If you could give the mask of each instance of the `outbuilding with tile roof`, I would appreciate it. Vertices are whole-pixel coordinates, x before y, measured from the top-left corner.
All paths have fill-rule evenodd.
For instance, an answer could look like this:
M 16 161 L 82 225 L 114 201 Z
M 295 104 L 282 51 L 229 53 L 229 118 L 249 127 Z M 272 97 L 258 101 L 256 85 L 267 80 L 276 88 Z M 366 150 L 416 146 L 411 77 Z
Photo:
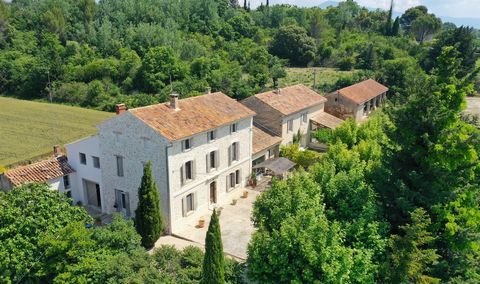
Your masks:
M 69 164 L 66 156 L 62 155 L 58 155 L 30 164 L 16 167 L 8 170 L 1 175 L 0 176 L 0 186 L 5 190 L 9 190 L 15 187 L 31 183 L 48 183 L 52 189 L 58 190 L 61 192 L 69 192 L 71 185 L 71 176 L 76 172 Z
M 372 79 L 369 79 L 358 83 L 338 90 L 326 95 L 327 100 L 325 107 L 326 112 L 343 119 L 352 118 L 357 121 L 361 121 L 367 118 L 372 111 L 380 107 L 385 102 L 387 93 L 389 89 L 385 86 Z

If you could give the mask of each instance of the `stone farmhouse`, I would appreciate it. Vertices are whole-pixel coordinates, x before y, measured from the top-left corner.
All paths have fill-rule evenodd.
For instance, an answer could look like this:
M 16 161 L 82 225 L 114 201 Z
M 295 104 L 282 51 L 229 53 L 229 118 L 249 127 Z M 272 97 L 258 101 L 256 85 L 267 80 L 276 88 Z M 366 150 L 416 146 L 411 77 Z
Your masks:
M 110 214 L 116 211 L 121 211 L 127 216 L 132 216 L 138 202 L 137 192 L 143 173 L 143 165 L 148 161 L 152 161 L 152 169 L 160 194 L 167 233 L 181 228 L 185 221 L 199 218 L 202 213 L 219 205 L 231 201 L 232 196 L 245 186 L 250 173 L 252 144 L 252 119 L 255 113 L 236 101 L 221 93 L 213 93 L 180 100 L 176 94 L 172 94 L 169 103 L 155 105 L 128 110 L 122 105 L 117 106 L 117 117 L 98 125 L 99 135 L 66 145 L 68 157 L 73 157 L 72 166 L 79 168 L 78 172 L 86 175 L 77 175 L 77 189 L 73 196 L 74 200 L 80 200 L 85 204 L 96 207 L 103 213 Z M 98 157 L 101 162 L 101 167 L 95 162 Z M 93 176 L 96 167 L 97 175 Z
M 386 94 L 389 89 L 385 86 L 372 79 L 368 79 L 359 83 L 341 89 L 326 95 L 327 101 L 325 105 L 325 111 L 335 116 L 343 119 L 352 118 L 359 122 L 365 120 L 370 114 L 374 110 L 382 105 L 386 99 Z
M 52 188 L 68 194 L 73 200 L 100 214 L 110 214 L 121 211 L 127 217 L 134 217 L 138 201 L 138 189 L 143 173 L 143 167 L 148 161 L 152 161 L 152 170 L 160 195 L 167 233 L 175 233 L 196 221 L 214 208 L 227 204 L 241 195 L 251 176 L 252 169 L 257 169 L 259 164 L 266 162 L 273 164 L 279 157 L 280 145 L 290 145 L 296 136 L 302 147 L 310 147 L 314 142 L 310 134 L 318 128 L 336 128 L 343 120 L 328 113 L 328 108 L 346 102 L 345 109 L 349 107 L 354 116 L 361 118 L 371 110 L 379 106 L 384 99 L 387 88 L 371 80 L 332 93 L 325 98 L 304 85 L 297 85 L 258 94 L 239 102 L 219 92 L 179 100 L 177 94 L 171 94 L 169 102 L 128 110 L 124 104 L 116 105 L 117 116 L 98 125 L 98 134 L 65 145 L 67 155 L 61 155 L 57 146 L 53 158 L 30 165 L 10 170 L 0 176 L 1 186 L 6 189 L 29 182 L 48 182 Z

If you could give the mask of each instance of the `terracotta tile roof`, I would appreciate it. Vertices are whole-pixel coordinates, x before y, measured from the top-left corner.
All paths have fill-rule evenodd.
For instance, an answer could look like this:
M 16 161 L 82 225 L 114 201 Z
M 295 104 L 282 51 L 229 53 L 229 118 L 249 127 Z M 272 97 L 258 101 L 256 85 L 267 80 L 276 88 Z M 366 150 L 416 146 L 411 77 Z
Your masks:
M 311 118 L 311 120 L 328 128 L 333 129 L 340 125 L 343 121 L 343 120 L 332 115 L 328 113 L 324 112 L 322 112 L 316 116 Z
M 209 94 L 178 100 L 179 110 L 170 109 L 169 102 L 128 110 L 135 116 L 144 122 L 170 141 L 178 140 L 200 133 L 255 115 L 254 112 L 235 100 L 220 92 Z
M 244 100 L 243 103 L 247 105 L 255 104 L 257 99 L 269 105 L 284 115 L 289 115 L 318 104 L 326 102 L 327 99 L 306 86 L 301 84 L 287 87 L 280 89 L 280 94 L 277 94 L 275 90 L 257 94 Z
M 281 143 L 282 139 L 279 137 L 274 135 L 269 131 L 263 127 L 259 126 L 261 125 L 254 124 L 253 127 L 253 136 L 252 140 L 253 148 L 253 152 L 252 154 L 254 155 L 274 145 Z
M 341 95 L 360 105 L 361 104 L 388 91 L 388 87 L 381 84 L 372 79 L 368 79 L 359 83 L 346 87 L 337 91 Z
M 61 177 L 71 173 L 76 172 L 74 170 L 68 163 L 66 156 L 59 156 L 59 157 L 41 161 L 28 165 L 22 166 L 9 170 L 4 173 L 5 177 L 11 182 L 13 186 L 17 186 L 23 184 L 37 182 L 45 182 L 49 180 Z

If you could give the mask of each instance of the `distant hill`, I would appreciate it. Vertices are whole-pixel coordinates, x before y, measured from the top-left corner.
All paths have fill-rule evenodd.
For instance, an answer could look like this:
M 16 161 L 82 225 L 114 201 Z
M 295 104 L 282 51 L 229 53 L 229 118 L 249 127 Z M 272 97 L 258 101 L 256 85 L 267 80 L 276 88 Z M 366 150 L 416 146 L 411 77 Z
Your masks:
M 469 26 L 473 27 L 477 29 L 480 29 L 480 18 L 458 18 L 446 16 L 439 16 L 442 20 L 444 22 L 448 22 L 453 23 L 458 26 Z M 331 6 L 337 6 L 339 2 L 335 1 L 325 1 L 320 4 L 319 7 L 323 9 L 327 8 Z M 403 14 L 398 12 L 394 12 L 393 17 L 401 16 Z M 366 7 L 367 9 L 372 10 L 376 10 L 376 8 Z
M 327 1 L 322 3 L 318 6 L 322 9 L 328 8 L 328 7 L 332 6 L 334 7 L 338 5 L 338 2 L 334 1 Z

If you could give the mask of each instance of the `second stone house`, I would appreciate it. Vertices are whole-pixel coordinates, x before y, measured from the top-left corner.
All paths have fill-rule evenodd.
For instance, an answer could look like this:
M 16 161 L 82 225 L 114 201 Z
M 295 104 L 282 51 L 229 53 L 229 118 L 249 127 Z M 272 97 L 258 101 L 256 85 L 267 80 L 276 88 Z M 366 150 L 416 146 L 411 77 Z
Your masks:
M 242 101 L 243 104 L 257 113 L 254 119 L 254 125 L 258 125 L 262 129 L 266 130 L 270 133 L 281 138 L 281 145 L 289 145 L 293 143 L 295 139 L 299 139 L 300 146 L 307 147 L 312 141 L 311 133 L 319 127 L 334 128 L 340 124 L 342 120 L 324 112 L 324 105 L 327 101 L 327 99 L 306 86 L 299 84 L 254 95 Z

